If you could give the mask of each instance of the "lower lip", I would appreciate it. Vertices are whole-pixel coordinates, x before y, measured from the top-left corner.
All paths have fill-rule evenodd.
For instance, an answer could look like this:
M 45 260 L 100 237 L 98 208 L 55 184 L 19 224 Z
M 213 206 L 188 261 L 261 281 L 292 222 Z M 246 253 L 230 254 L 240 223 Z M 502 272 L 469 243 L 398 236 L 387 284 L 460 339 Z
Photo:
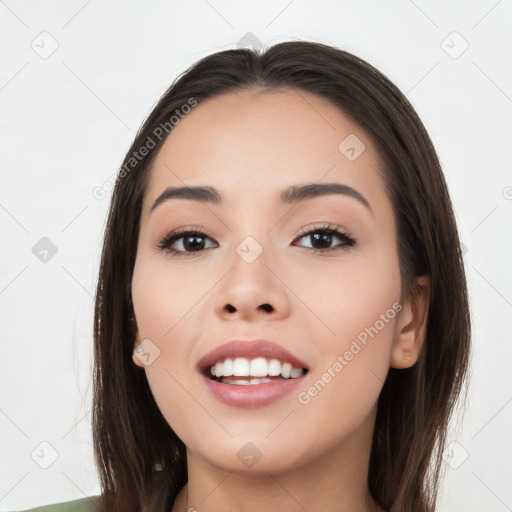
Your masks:
M 255 408 L 264 406 L 275 402 L 294 391 L 304 380 L 309 372 L 302 376 L 292 379 L 278 380 L 274 382 L 250 385 L 243 385 L 227 384 L 210 379 L 205 375 L 201 373 L 201 378 L 205 382 L 206 386 L 216 399 L 225 404 L 236 407 L 245 408 Z

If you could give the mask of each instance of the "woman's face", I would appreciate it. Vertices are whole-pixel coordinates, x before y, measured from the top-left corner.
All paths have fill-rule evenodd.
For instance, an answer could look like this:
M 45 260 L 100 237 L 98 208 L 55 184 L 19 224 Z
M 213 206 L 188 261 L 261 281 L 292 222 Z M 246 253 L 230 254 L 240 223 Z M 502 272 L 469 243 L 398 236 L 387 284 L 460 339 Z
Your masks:
M 365 132 L 324 99 L 307 93 L 288 90 L 259 94 L 253 89 L 216 97 L 194 107 L 171 131 L 154 162 L 144 199 L 132 289 L 137 329 L 136 347 L 143 339 L 144 356 L 134 362 L 144 368 L 153 394 L 164 417 L 193 454 L 209 464 L 226 471 L 277 472 L 343 453 L 347 459 L 369 450 L 378 397 L 392 361 L 392 348 L 398 332 L 401 288 L 394 213 L 379 173 L 375 149 Z M 308 373 L 294 381 L 273 377 L 272 382 L 252 385 L 211 381 L 197 368 L 206 354 L 230 340 L 247 341 L 262 339 L 274 342 L 304 363 Z M 152 205 L 167 187 L 213 187 L 222 199 L 215 203 L 175 197 L 161 202 L 151 211 Z M 291 186 L 341 184 L 339 193 L 319 194 L 291 202 L 279 198 Z M 177 230 L 202 232 L 175 239 L 163 251 L 157 247 L 170 232 Z M 223 399 L 209 388 L 228 389 L 228 397 Z M 250 362 L 258 357 L 258 351 L 241 355 Z M 325 232 L 326 225 L 349 237 Z M 269 399 L 265 387 L 276 393 Z M 283 364 L 287 356 L 278 355 Z

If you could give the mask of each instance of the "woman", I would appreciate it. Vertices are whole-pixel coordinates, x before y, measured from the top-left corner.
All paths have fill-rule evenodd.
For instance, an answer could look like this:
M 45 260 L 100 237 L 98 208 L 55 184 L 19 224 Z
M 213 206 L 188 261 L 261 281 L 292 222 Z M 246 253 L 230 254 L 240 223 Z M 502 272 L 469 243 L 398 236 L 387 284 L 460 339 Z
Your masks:
M 435 150 L 417 114 L 402 93 L 379 70 L 347 52 L 318 43 L 286 41 L 259 54 L 247 49 L 223 51 L 200 60 L 173 83 L 141 127 L 118 175 L 107 222 L 95 305 L 94 448 L 102 489 L 101 496 L 51 506 L 43 510 L 160 511 L 164 512 L 231 510 L 427 512 L 435 508 L 448 422 L 467 377 L 470 346 L 470 317 L 460 243 L 449 194 Z

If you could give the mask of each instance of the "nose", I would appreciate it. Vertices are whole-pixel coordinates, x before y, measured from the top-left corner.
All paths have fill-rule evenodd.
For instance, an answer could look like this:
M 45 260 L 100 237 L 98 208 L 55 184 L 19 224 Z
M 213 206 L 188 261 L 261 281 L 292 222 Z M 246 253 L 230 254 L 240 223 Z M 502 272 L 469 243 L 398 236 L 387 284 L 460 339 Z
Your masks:
M 290 306 L 286 286 L 280 278 L 278 270 L 270 264 L 264 250 L 255 260 L 249 263 L 237 254 L 233 258 L 231 268 L 219 285 L 218 292 L 215 302 L 216 313 L 226 320 L 236 320 L 252 321 L 262 318 L 275 320 L 283 318 L 289 314 Z

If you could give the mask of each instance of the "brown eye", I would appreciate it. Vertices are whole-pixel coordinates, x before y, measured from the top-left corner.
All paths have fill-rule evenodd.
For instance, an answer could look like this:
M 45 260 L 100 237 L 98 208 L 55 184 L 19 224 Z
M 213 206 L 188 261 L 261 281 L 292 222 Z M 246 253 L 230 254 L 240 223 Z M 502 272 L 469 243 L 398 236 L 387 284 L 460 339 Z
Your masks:
M 174 232 L 169 234 L 158 244 L 157 248 L 163 251 L 170 252 L 173 256 L 175 255 L 180 256 L 192 253 L 198 253 L 209 247 L 205 247 L 206 240 L 210 240 L 209 239 L 204 232 L 195 230 L 183 231 L 178 233 Z M 172 247 L 174 245 L 177 247 Z
M 345 250 L 354 245 L 355 245 L 355 240 L 345 232 L 333 226 L 327 225 L 326 226 L 318 227 L 301 232 L 298 239 L 305 239 L 309 238 L 311 242 L 310 248 L 315 252 L 329 252 L 339 250 Z M 331 245 L 335 239 L 341 240 L 341 244 L 331 247 Z

